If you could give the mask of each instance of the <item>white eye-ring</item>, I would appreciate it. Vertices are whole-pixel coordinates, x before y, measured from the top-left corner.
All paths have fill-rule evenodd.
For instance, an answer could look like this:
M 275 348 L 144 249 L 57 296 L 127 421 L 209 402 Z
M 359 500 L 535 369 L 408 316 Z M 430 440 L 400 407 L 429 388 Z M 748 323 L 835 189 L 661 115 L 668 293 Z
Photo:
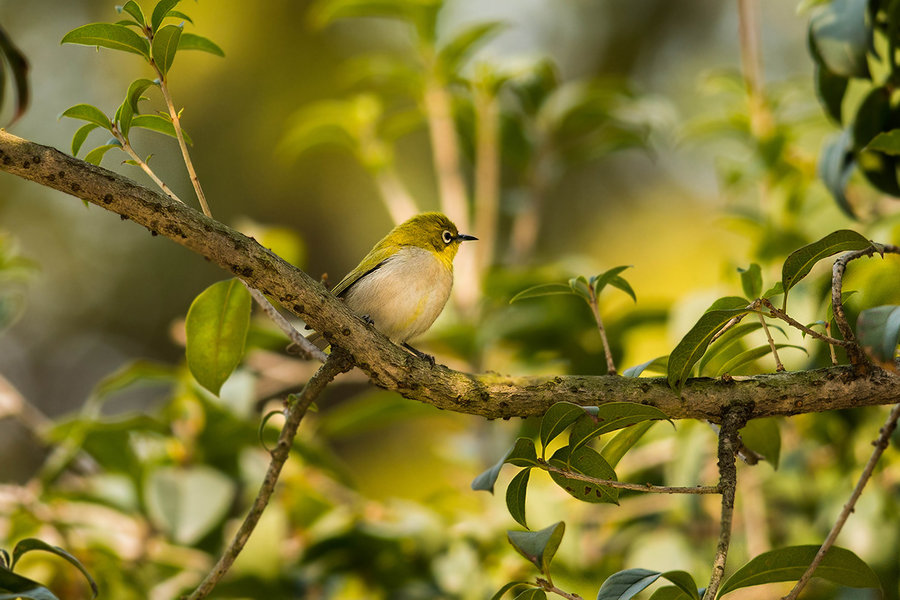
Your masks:
M 444 230 L 442 233 L 442 239 L 445 244 L 449 244 L 453 241 L 454 237 L 451 233 L 450 231 Z

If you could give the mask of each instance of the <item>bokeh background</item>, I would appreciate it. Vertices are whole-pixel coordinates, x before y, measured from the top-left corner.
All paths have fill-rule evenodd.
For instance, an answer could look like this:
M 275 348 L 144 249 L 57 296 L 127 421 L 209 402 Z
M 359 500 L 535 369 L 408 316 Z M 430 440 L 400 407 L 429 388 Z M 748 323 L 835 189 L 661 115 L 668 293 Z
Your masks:
M 538 120 L 524 127 L 524 103 L 510 88 L 497 97 L 503 116 L 499 221 L 495 231 L 468 231 L 497 245 L 490 268 L 461 284 L 480 288 L 475 304 L 451 306 L 419 345 L 453 367 L 509 373 L 605 373 L 602 349 L 587 308 L 577 298 L 559 296 L 508 305 L 510 297 L 527 286 L 626 265 L 638 302 L 610 289 L 600 302 L 620 369 L 666 354 L 714 298 L 741 293 L 738 269 L 761 263 L 767 286 L 778 279 L 785 254 L 835 229 L 851 227 L 883 242 L 899 242 L 897 204 L 858 184 L 851 190 L 865 220 L 856 223 L 841 213 L 814 174 L 819 147 L 835 131 L 816 102 L 805 35 L 812 3 L 757 1 L 765 109 L 751 105 L 742 75 L 737 4 L 717 1 L 446 0 L 437 18 L 437 48 L 474 23 L 496 20 L 505 24 L 459 70 L 473 80 L 483 68 L 510 76 L 512 89 L 543 69 L 551 74 L 548 90 L 599 90 L 551 143 L 533 244 L 517 249 L 515 233 L 532 205 Z M 0 376 L 42 414 L 65 424 L 52 429 L 55 441 L 77 432 L 94 453 L 100 469 L 57 489 L 46 482 L 48 446 L 13 417 L 0 420 L 0 481 L 35 492 L 29 501 L 6 501 L 5 547 L 25 533 L 42 533 L 81 553 L 113 598 L 168 597 L 194 582 L 252 495 L 265 455 L 253 444 L 260 408 L 271 393 L 302 382 L 310 368 L 285 358 L 262 321 L 255 327 L 261 345 L 216 402 L 185 384 L 180 326 L 192 298 L 225 274 L 184 249 L 104 211 L 7 175 L 0 178 L 0 229 L 38 268 L 14 289 L 22 310 L 0 337 Z M 353 374 L 328 394 L 303 428 L 301 455 L 289 468 L 281 495 L 246 551 L 222 597 L 403 598 L 485 598 L 509 578 L 530 576 L 528 565 L 507 548 L 504 530 L 513 527 L 501 497 L 468 491 L 469 481 L 535 423 L 487 423 L 475 417 L 445 414 L 372 389 Z M 180 6 L 227 54 L 179 53 L 169 83 L 194 142 L 192 154 L 215 217 L 263 240 L 312 275 L 338 280 L 393 225 L 372 170 L 341 134 L 298 144 L 296 133 L 324 103 L 372 102 L 399 117 L 416 103 L 394 87 L 351 83 L 348 65 L 364 57 L 415 53 L 409 26 L 392 20 L 356 17 L 317 27 L 314 2 L 207 0 Z M 783 421 L 782 465 L 742 468 L 733 565 L 781 543 L 819 543 L 846 495 L 882 416 L 877 409 Z M 582 505 L 541 481 L 529 492 L 529 518 L 540 527 L 564 518 L 569 524 L 557 583 L 589 597 L 605 576 L 619 568 L 687 569 L 704 581 L 714 549 L 717 501 L 641 496 L 614 506 Z M 113 114 L 130 80 L 150 74 L 137 56 L 58 43 L 66 32 L 84 23 L 117 20 L 112 1 L 0 0 L 0 22 L 31 62 L 32 105 L 11 132 L 66 151 L 78 123 L 57 117 L 69 106 L 85 101 Z M 619 476 L 686 484 L 715 481 L 715 433 L 700 422 L 654 427 L 645 444 L 623 461 Z M 900 563 L 896 522 L 897 460 L 888 460 L 841 541 L 877 568 L 889 598 L 897 598 Z M 428 129 L 415 117 L 388 138 L 389 164 L 423 211 L 440 208 Z M 194 530 L 154 505 L 154 482 L 203 467 L 228 476 L 211 476 L 208 523 L 185 508 Z M 94 412 L 108 436 L 85 424 L 83 407 L 100 380 L 138 359 L 155 360 L 162 385 L 125 389 Z M 861 289 L 850 309 L 900 301 L 897 261 L 854 266 L 849 285 Z M 194 198 L 174 141 L 148 133 L 133 140 L 164 180 L 183 198 Z M 465 178 L 471 189 L 473 147 L 471 89 L 454 87 Z M 800 321 L 823 319 L 824 269 L 792 299 Z M 791 335 L 810 352 L 787 351 L 783 358 L 793 369 L 827 365 L 827 351 Z M 140 481 L 122 475 L 134 464 L 104 464 L 120 443 L 132 446 Z M 112 151 L 102 164 L 149 186 L 150 180 Z M 33 567 L 83 594 L 77 579 L 35 559 Z M 104 536 L 96 520 L 116 519 L 122 535 Z M 820 597 L 873 598 L 822 587 Z M 745 367 L 747 373 L 773 370 L 770 357 Z M 60 514 L 77 503 L 78 517 Z

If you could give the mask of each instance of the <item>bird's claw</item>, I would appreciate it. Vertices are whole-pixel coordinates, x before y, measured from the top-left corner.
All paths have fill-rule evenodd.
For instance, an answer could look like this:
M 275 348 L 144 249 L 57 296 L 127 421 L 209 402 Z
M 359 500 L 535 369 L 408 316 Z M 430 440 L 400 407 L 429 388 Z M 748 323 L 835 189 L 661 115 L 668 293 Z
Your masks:
M 410 352 L 423 359 L 429 362 L 430 366 L 434 367 L 436 363 L 434 356 L 428 354 L 420 351 L 417 349 L 406 343 L 402 343 L 403 347 L 410 351 Z

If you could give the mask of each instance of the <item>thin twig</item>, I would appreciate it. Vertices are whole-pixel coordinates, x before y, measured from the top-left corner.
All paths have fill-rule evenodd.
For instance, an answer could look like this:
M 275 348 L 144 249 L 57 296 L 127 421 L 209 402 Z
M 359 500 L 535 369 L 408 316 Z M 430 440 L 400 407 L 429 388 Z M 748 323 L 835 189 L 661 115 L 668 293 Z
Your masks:
M 737 315 L 731 319 L 722 326 L 722 328 L 717 331 L 710 340 L 710 345 L 714 342 L 722 335 L 731 328 L 740 322 L 748 313 L 743 313 L 738 315 Z M 747 307 L 750 308 L 755 308 L 755 302 Z
M 286 420 L 276 446 L 271 452 L 271 459 L 267 472 L 252 506 L 242 524 L 216 564 L 187 600 L 198 600 L 206 597 L 227 572 L 243 548 L 257 524 L 271 497 L 283 466 L 287 460 L 300 423 L 308 408 L 324 389 L 337 375 L 350 369 L 353 364 L 349 354 L 336 347 L 326 361 L 313 376 L 291 405 L 288 411 Z
M 872 443 L 875 448 L 866 465 L 849 499 L 846 503 L 828 535 L 808 568 L 792 590 L 783 600 L 795 600 L 808 582 L 823 559 L 828 550 L 833 546 L 836 539 L 849 516 L 854 511 L 855 506 L 877 463 L 890 442 L 890 438 L 894 431 L 900 418 L 900 403 L 894 406 L 885 424 L 881 427 L 879 437 Z
M 718 455 L 718 467 L 720 475 L 719 489 L 722 495 L 722 505 L 720 521 L 720 533 L 710 581 L 703 600 L 715 598 L 724 574 L 731 535 L 737 479 L 735 455 L 739 445 L 739 431 L 747 421 L 749 409 L 741 404 L 726 408 L 719 434 Z
M 838 362 L 837 355 L 835 349 L 835 345 L 829 343 L 828 345 L 831 362 L 832 366 L 837 366 Z M 831 336 L 831 330 L 832 330 L 830 321 L 825 324 L 825 329 L 826 335 Z
M 770 332 L 768 326 L 762 313 L 757 313 L 760 322 L 767 338 L 768 343 L 776 363 L 776 372 L 783 372 L 785 368 L 778 355 L 776 345 Z
M 834 338 L 827 335 L 823 335 L 795 320 L 782 310 L 777 308 L 768 299 L 762 298 L 762 303 L 770 312 L 770 316 L 780 319 L 799 330 L 812 337 L 833 346 L 849 347 L 853 344 L 847 341 Z
M 242 280 L 241 280 L 250 293 L 252 297 L 266 314 L 287 337 L 291 340 L 293 347 L 297 349 L 297 354 L 308 360 L 317 360 L 324 363 L 328 356 L 304 336 L 273 306 L 263 294 Z
M 161 180 L 143 159 L 139 156 L 130 143 L 119 130 L 117 126 L 113 125 L 112 134 L 120 143 L 123 149 L 132 159 L 151 179 L 167 196 L 183 204 L 185 203 L 170 189 L 166 183 Z
M 559 588 L 548 579 L 538 578 L 537 577 L 536 582 L 544 591 L 553 593 L 569 600 L 583 600 L 583 597 L 577 594 L 567 592 Z
M 549 472 L 554 472 L 569 478 L 600 486 L 649 493 L 674 494 L 719 494 L 721 489 L 717 486 L 661 486 L 650 484 L 637 484 L 596 478 L 560 468 L 550 464 L 542 459 L 538 459 L 538 467 Z
M 589 305 L 595 320 L 602 343 L 604 349 L 607 366 L 607 375 L 616 375 L 617 373 L 603 322 L 599 311 L 598 300 L 594 291 L 593 286 L 589 286 L 590 298 Z

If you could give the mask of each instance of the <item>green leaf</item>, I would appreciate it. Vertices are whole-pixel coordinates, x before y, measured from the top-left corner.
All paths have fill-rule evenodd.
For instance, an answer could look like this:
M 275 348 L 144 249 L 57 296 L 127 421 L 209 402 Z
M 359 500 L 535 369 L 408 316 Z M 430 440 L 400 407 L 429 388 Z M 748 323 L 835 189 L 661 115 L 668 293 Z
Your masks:
M 150 473 L 144 486 L 144 499 L 151 521 L 177 543 L 183 545 L 193 545 L 224 520 L 234 499 L 236 484 L 232 479 L 219 471 L 204 465 L 186 467 L 163 466 Z
M 597 594 L 597 600 L 628 600 L 648 587 L 660 577 L 663 573 L 639 568 L 635 568 L 617 572 L 605 580 Z
M 174 18 L 181 19 L 190 23 L 191 23 L 193 26 L 194 22 L 192 18 L 186 14 L 180 11 L 174 10 L 170 10 L 165 16 Z
M 771 346 L 767 344 L 751 349 L 747 350 L 733 357 L 720 367 L 716 375 L 718 378 L 726 373 L 735 374 L 736 370 L 743 366 L 761 358 L 771 353 Z M 802 346 L 787 344 L 775 344 L 776 351 L 783 348 L 792 348 L 800 350 L 807 354 L 807 350 Z
M 101 162 L 105 154 L 112 148 L 121 148 L 120 144 L 107 144 L 96 147 L 85 156 L 84 160 L 90 164 L 99 165 Z
M 155 7 L 151 16 L 151 31 L 155 34 L 160 27 L 163 21 L 170 13 L 179 2 L 181 0 L 160 0 Z
M 833 74 L 828 68 L 817 62 L 815 65 L 815 90 L 819 101 L 825 109 L 827 115 L 831 117 L 839 126 L 842 122 L 842 106 L 844 97 L 849 83 L 849 78 Z
M 601 455 L 613 469 L 614 469 L 623 456 L 627 453 L 653 425 L 654 421 L 644 421 L 625 428 L 614 436 L 610 441 L 605 444 L 601 451 Z
M 782 548 L 761 554 L 742 567 L 728 578 L 722 585 L 716 597 L 721 597 L 737 589 L 768 583 L 798 580 L 803 574 L 811 563 L 819 549 L 818 545 L 806 545 Z M 829 549 L 824 558 L 816 570 L 814 576 L 826 579 L 839 585 L 857 588 L 881 588 L 880 581 L 871 568 L 851 551 L 836 546 Z
M 525 468 L 518 473 L 510 482 L 507 488 L 506 496 L 506 500 L 508 511 L 515 521 L 524 527 L 528 528 L 525 515 L 525 503 L 527 490 L 527 486 L 530 476 L 530 468 Z
M 531 588 L 523 591 L 515 596 L 515 600 L 547 600 L 547 596 L 545 591 L 543 589 L 535 587 Z
M 702 315 L 698 321 L 682 339 L 670 355 L 668 363 L 668 380 L 670 387 L 678 393 L 691 373 L 694 365 L 702 357 L 714 335 L 733 317 L 750 312 L 747 307 L 749 303 L 745 298 L 735 297 L 726 297 L 718 300 Z
M 568 402 L 558 402 L 550 407 L 544 415 L 541 422 L 540 433 L 540 439 L 542 446 L 542 453 L 546 452 L 546 446 L 561 433 L 579 418 L 585 415 L 585 411 L 581 406 Z
M 547 575 L 550 564 L 558 548 L 564 534 L 565 525 L 562 521 L 536 532 L 524 531 L 507 531 L 507 537 L 511 545 L 523 556 L 537 567 L 543 575 Z
M 88 104 L 77 104 L 65 110 L 60 116 L 87 121 L 96 125 L 108 131 L 112 131 L 112 124 L 108 117 L 98 108 Z
M 844 77 L 869 77 L 869 71 L 866 57 L 870 37 L 870 33 L 866 23 L 866 11 L 868 0 L 833 0 L 817 10 L 810 20 L 809 30 L 810 43 L 815 58 L 836 75 Z
M 896 156 L 900 155 L 900 129 L 893 129 L 889 131 L 879 133 L 866 145 L 866 149 L 881 152 L 892 156 Z
M 178 50 L 194 50 L 206 52 L 217 56 L 224 57 L 225 53 L 219 46 L 207 38 L 202 36 L 190 33 L 182 33 L 179 40 L 178 46 Z
M 591 439 L 612 431 L 619 430 L 644 421 L 667 420 L 667 415 L 655 407 L 628 402 L 611 402 L 599 406 L 596 415 L 585 415 L 576 422 L 570 434 L 569 445 L 573 450 L 582 446 Z
M 139 5 L 133 0 L 129 0 L 122 6 L 116 6 L 116 10 L 121 14 L 123 11 L 126 12 L 134 18 L 135 22 L 143 27 L 145 24 L 145 18 Z
M 471 488 L 477 491 L 481 490 L 488 491 L 493 494 L 495 484 L 502 466 L 507 463 L 528 467 L 537 465 L 537 456 L 533 441 L 529 438 L 518 438 L 513 447 L 494 465 L 477 476 L 471 484 Z
M 741 340 L 745 336 L 762 328 L 762 324 L 759 321 L 750 323 L 741 323 L 734 326 L 720 336 L 708 346 L 707 350 L 697 365 L 699 374 L 704 375 L 706 365 L 714 358 L 723 353 Z
M 740 273 L 743 291 L 747 298 L 754 299 L 759 298 L 762 292 L 762 276 L 760 267 L 757 263 L 753 263 L 746 269 L 738 268 L 738 272 Z
M 838 230 L 827 235 L 819 240 L 797 250 L 790 254 L 784 262 L 782 270 L 782 283 L 784 291 L 783 307 L 786 307 L 788 293 L 791 288 L 809 273 L 814 265 L 820 260 L 840 252 L 865 249 L 873 245 L 869 240 L 857 232 L 850 230 Z
M 30 97 L 30 87 L 28 81 L 28 75 L 29 65 L 24 56 L 4 30 L 0 27 L 0 59 L 6 62 L 12 72 L 13 80 L 13 88 L 15 92 L 15 107 L 8 124 L 12 124 L 20 118 L 28 106 Z M 0 99 L 2 99 L 5 86 L 5 71 L 0 67 Z
M 546 284 L 540 284 L 526 289 L 516 294 L 509 302 L 511 304 L 517 301 L 525 299 L 553 295 L 569 295 L 573 294 L 573 290 L 568 284 L 556 283 L 550 283 Z
M 852 127 L 852 137 L 854 149 L 859 149 L 864 147 L 883 131 L 890 116 L 891 109 L 890 104 L 890 91 L 884 86 L 873 88 L 866 96 L 860 104 L 857 110 Z
M 773 418 L 763 418 L 750 420 L 745 427 L 740 430 L 741 439 L 746 447 L 762 456 L 777 470 L 780 458 L 781 442 L 781 437 L 777 419 Z
M 623 278 L 619 276 L 617 276 L 610 279 L 609 284 L 613 287 L 619 289 L 627 294 L 636 302 L 636 295 L 630 284 Z
M 572 292 L 573 293 L 583 298 L 586 302 L 591 302 L 591 291 L 587 279 L 583 276 L 579 276 L 574 278 L 569 279 L 568 284 Z
M 236 279 L 216 282 L 198 295 L 191 305 L 186 318 L 186 351 L 188 367 L 198 382 L 216 396 L 224 382 L 241 362 L 250 321 L 251 297 L 245 286 Z
M 623 271 L 631 267 L 631 265 L 624 265 L 612 268 L 601 274 L 591 277 L 590 282 L 594 289 L 595 296 L 598 297 L 606 285 L 612 285 L 620 289 L 628 294 L 636 301 L 636 296 L 628 283 L 622 278 L 617 275 Z
M 126 100 L 132 108 L 135 114 L 139 113 L 138 103 L 142 99 L 142 95 L 147 88 L 158 85 L 157 82 L 145 78 L 141 78 L 133 81 L 129 86 L 126 96 Z
M 24 554 L 31 551 L 38 550 L 48 552 L 64 559 L 77 568 L 84 576 L 90 585 L 92 592 L 91 599 L 96 598 L 99 592 L 96 582 L 77 558 L 60 547 L 53 546 L 37 538 L 26 538 L 18 542 L 13 550 L 12 561 L 10 569 L 12 570 Z
M 692 597 L 686 594 L 678 586 L 664 586 L 656 589 L 648 600 L 692 600 Z
M 98 46 L 138 54 L 149 59 L 149 42 L 145 38 L 126 26 L 120 24 L 102 23 L 93 23 L 76 28 L 66 34 L 61 40 L 62 44 L 68 43 L 92 46 Z
M 152 58 L 159 70 L 164 80 L 173 62 L 177 52 L 182 31 L 182 26 L 172 25 L 166 25 L 160 29 L 154 36 L 152 44 Z
M 892 370 L 896 368 L 894 362 L 897 346 L 900 341 L 900 306 L 892 305 L 884 305 L 861 311 L 856 324 L 858 341 L 870 357 L 879 364 Z
M 616 474 L 612 468 L 599 453 L 587 446 L 583 446 L 573 451 L 567 446 L 557 450 L 548 462 L 555 467 L 597 479 L 613 481 L 617 480 Z M 596 484 L 578 479 L 572 478 L 560 473 L 551 471 L 550 475 L 552 480 L 572 496 L 580 500 L 591 503 L 607 503 L 618 504 L 618 489 Z
M 851 218 L 856 218 L 853 209 L 846 196 L 845 189 L 851 175 L 856 166 L 855 157 L 852 151 L 852 141 L 850 129 L 846 129 L 839 134 L 831 138 L 821 152 L 817 168 L 819 175 L 827 189 L 843 212 Z
M 499 600 L 510 590 L 518 586 L 529 586 L 533 587 L 535 585 L 533 583 L 526 581 L 514 581 L 504 584 L 491 598 L 491 600 Z
M 501 22 L 487 22 L 474 24 L 458 33 L 444 46 L 438 52 L 438 59 L 446 75 L 457 75 L 464 62 L 477 48 L 499 32 L 506 25 Z
M 159 115 L 135 115 L 130 126 L 135 127 L 143 128 L 163 134 L 177 139 L 177 135 L 175 131 L 173 123 L 169 120 Z M 192 140 L 186 131 L 182 128 L 182 133 L 187 144 L 193 145 Z
M 694 600 L 700 600 L 700 597 L 697 584 L 691 575 L 684 571 L 675 570 L 662 573 L 661 576 L 671 582 L 690 598 Z
M 72 155 L 76 156 L 90 132 L 98 128 L 98 125 L 94 123 L 87 123 L 78 129 L 73 136 L 72 143 Z
M 59 600 L 59 598 L 43 585 L 37 582 L 12 572 L 4 568 L 0 568 L 0 600 Z

